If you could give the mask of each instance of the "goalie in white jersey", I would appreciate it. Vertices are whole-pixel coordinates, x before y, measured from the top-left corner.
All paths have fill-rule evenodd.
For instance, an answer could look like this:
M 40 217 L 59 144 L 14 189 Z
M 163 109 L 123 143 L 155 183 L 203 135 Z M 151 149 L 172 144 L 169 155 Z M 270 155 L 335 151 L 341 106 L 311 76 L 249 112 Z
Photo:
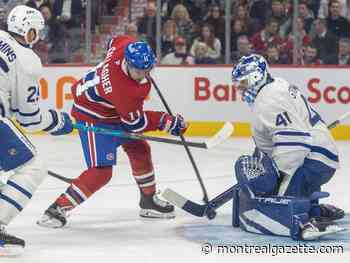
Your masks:
M 41 111 L 39 105 L 39 78 L 42 71 L 42 65 L 39 57 L 30 48 L 39 40 L 39 32 L 44 28 L 44 20 L 40 12 L 26 6 L 17 6 L 8 14 L 8 32 L 0 31 L 0 170 L 5 172 L 12 171 L 12 175 L 8 178 L 7 183 L 0 188 L 0 256 L 16 252 L 25 246 L 24 240 L 6 233 L 5 228 L 13 219 L 27 204 L 35 191 L 47 173 L 38 156 L 35 148 L 10 119 L 14 118 L 24 128 L 29 131 L 45 131 L 53 135 L 69 134 L 72 130 L 71 119 L 67 113 L 60 113 L 55 110 Z
M 253 115 L 252 127 L 256 148 L 254 156 L 242 156 L 236 163 L 236 176 L 239 182 L 243 187 L 243 191 L 240 206 L 240 223 L 243 229 L 251 232 L 282 235 L 289 235 L 296 239 L 313 239 L 315 235 L 303 231 L 308 227 L 294 228 L 293 223 L 310 227 L 315 231 L 327 233 L 334 220 L 344 217 L 344 211 L 331 205 L 318 205 L 318 199 L 328 194 L 320 193 L 321 186 L 330 180 L 338 167 L 338 150 L 330 132 L 320 116 L 309 104 L 299 89 L 281 78 L 274 78 L 269 74 L 267 62 L 262 56 L 254 54 L 242 57 L 233 70 L 232 75 L 233 80 L 242 94 L 244 101 L 248 103 Z M 285 202 L 286 207 L 276 209 L 276 204 Z M 290 213 L 290 205 L 294 202 L 294 210 L 300 212 Z M 274 197 L 267 200 L 261 205 L 262 197 Z M 307 214 L 306 218 L 299 214 Z

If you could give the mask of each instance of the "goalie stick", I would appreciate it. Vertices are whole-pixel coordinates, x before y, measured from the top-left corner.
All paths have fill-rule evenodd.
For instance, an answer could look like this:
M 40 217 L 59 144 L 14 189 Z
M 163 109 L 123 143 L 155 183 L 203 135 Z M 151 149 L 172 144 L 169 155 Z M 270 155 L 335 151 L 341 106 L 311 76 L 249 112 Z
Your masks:
M 120 136 L 120 134 L 127 134 L 128 138 L 133 139 L 143 139 L 150 140 L 152 137 L 152 141 L 182 145 L 184 142 L 172 139 L 156 137 L 146 136 L 145 135 L 129 133 L 116 131 L 107 129 L 103 129 L 95 127 L 88 127 L 81 125 L 74 124 L 74 128 L 79 129 L 90 130 L 96 133 L 100 133 L 115 136 Z M 231 123 L 227 122 L 224 125 L 214 136 L 203 142 L 185 142 L 188 146 L 201 148 L 206 149 L 211 149 L 218 145 L 228 138 L 234 131 L 234 127 Z M 62 176 L 50 170 L 49 169 L 48 174 L 55 178 L 70 184 L 73 180 L 73 179 Z
M 232 199 L 235 193 L 239 188 L 239 184 L 236 184 L 211 200 L 206 204 L 199 204 L 190 200 L 178 193 L 169 188 L 166 188 L 162 195 L 166 200 L 174 205 L 187 212 L 195 216 L 200 217 L 206 216 L 210 220 L 215 218 L 216 214 L 215 210 L 217 209 Z M 332 129 L 344 120 L 350 116 L 350 111 L 341 116 L 341 117 L 327 126 L 328 129 Z
M 161 195 L 168 201 L 178 207 L 195 216 L 200 217 L 206 216 L 210 219 L 214 219 L 216 215 L 215 209 L 217 209 L 232 199 L 235 193 L 239 188 L 239 184 L 236 184 L 214 198 L 207 203 L 209 204 L 199 204 L 192 201 L 188 199 L 167 187 Z

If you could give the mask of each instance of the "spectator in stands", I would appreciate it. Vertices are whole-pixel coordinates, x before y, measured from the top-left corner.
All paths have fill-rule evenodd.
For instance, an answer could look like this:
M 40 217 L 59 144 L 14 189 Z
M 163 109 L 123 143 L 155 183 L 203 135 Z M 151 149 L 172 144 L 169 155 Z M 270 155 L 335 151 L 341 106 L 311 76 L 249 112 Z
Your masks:
M 241 57 L 249 54 L 252 52 L 251 45 L 251 43 L 250 43 L 247 35 L 242 35 L 238 37 L 237 42 L 237 51 L 232 52 L 232 63 L 236 64 Z
M 215 64 L 216 62 L 216 60 L 208 56 L 208 46 L 203 42 L 198 42 L 198 43 L 195 48 L 194 53 L 194 63 L 197 64 Z
M 247 33 L 249 37 L 256 33 L 258 30 L 262 29 L 262 24 L 259 25 L 258 20 L 250 17 L 249 14 L 247 7 L 244 5 L 238 5 L 236 10 L 234 10 L 233 14 L 233 18 L 234 20 L 238 19 L 242 21 L 246 28 Z
M 174 8 L 171 15 L 171 19 L 175 22 L 177 29 L 177 33 L 185 39 L 187 43 L 191 43 L 193 36 L 193 24 L 188 12 L 188 11 L 184 5 L 180 4 L 179 4 L 174 7 Z
M 114 0 L 103 0 L 105 6 L 104 7 L 106 11 L 106 14 L 109 15 L 114 15 L 115 9 L 116 5 L 117 7 L 118 1 Z
M 48 1 L 46 0 L 30 0 L 26 2 L 27 7 L 28 6 L 36 9 L 39 10 L 40 6 L 44 4 L 47 4 Z
M 4 8 L 4 9 L 6 12 L 5 18 L 6 16 L 6 19 L 8 14 L 15 6 L 20 5 L 24 3 L 24 0 L 0 0 L 0 8 Z
M 55 0 L 53 7 L 53 17 L 58 21 L 64 25 L 67 35 L 69 46 L 68 50 L 73 52 L 80 48 L 81 44 L 81 27 L 83 11 L 82 4 L 81 0 Z
M 350 65 L 350 39 L 348 38 L 340 38 L 338 44 L 338 49 L 336 54 L 333 54 L 326 58 L 324 62 L 324 64 L 344 65 Z
M 137 39 L 139 38 L 138 32 L 138 28 L 136 24 L 134 23 L 129 23 L 128 25 L 127 23 L 125 30 L 125 34 L 133 37 Z
M 321 63 L 320 59 L 318 57 L 317 48 L 311 44 L 306 47 L 304 53 L 303 51 L 303 56 L 301 60 L 301 65 L 320 65 Z
M 240 19 L 236 19 L 232 21 L 231 41 L 231 52 L 237 51 L 237 40 L 239 36 L 244 35 L 248 35 L 246 25 Z
M 345 18 L 341 16 L 340 9 L 340 4 L 337 0 L 333 0 L 329 2 L 329 15 L 327 19 L 327 21 L 328 29 L 334 33 L 337 37 L 350 37 L 350 25 L 349 21 Z
M 144 16 L 139 20 L 138 25 L 138 32 L 141 38 L 147 40 L 147 41 L 155 50 L 156 44 L 156 14 L 157 8 L 155 3 L 150 1 L 147 5 Z
M 264 28 L 264 29 L 254 34 L 252 38 L 251 37 L 251 42 L 255 51 L 256 52 L 260 54 L 264 55 L 266 51 L 269 44 L 281 45 L 284 43 L 283 42 L 282 38 L 278 35 L 279 30 L 279 26 L 278 21 L 272 18 L 271 18 Z
M 250 0 L 249 3 L 250 8 L 249 13 L 250 17 L 251 17 L 258 20 L 258 23 L 261 25 L 265 25 L 267 21 L 267 15 L 268 5 L 268 1 L 264 0 Z
M 187 51 L 186 40 L 182 37 L 178 36 L 175 40 L 175 52 L 167 54 L 162 60 L 161 62 L 162 64 L 175 65 L 194 64 L 194 59 Z
M 4 8 L 0 7 L 0 30 L 7 30 L 6 17 L 6 10 Z
M 321 18 L 326 19 L 329 15 L 329 6 L 331 1 L 329 0 L 320 0 L 320 5 L 318 11 L 318 17 Z M 349 21 L 350 17 L 350 8 L 348 0 L 338 0 L 339 6 L 340 6 L 339 11 L 341 16 L 347 18 Z
M 208 57 L 209 57 L 217 61 L 220 58 L 221 54 L 221 44 L 219 39 L 215 37 L 215 35 L 214 30 L 212 26 L 208 24 L 204 24 L 201 28 L 201 35 L 197 38 L 194 41 L 190 52 L 193 57 L 194 55 L 194 50 L 196 49 L 196 45 L 200 42 L 204 42 L 208 47 Z
M 266 58 L 268 62 L 270 65 L 277 64 L 285 64 L 285 61 L 282 60 L 280 56 L 279 48 L 275 45 L 272 44 L 268 46 L 266 54 Z
M 177 32 L 176 34 L 176 25 L 174 21 L 170 19 L 164 23 L 162 32 L 161 41 L 161 48 L 162 56 L 164 56 L 175 51 L 174 43 Z
M 305 29 L 306 33 L 309 33 L 313 22 L 314 21 L 314 17 L 312 11 L 308 9 L 307 2 L 304 0 L 304 1 L 299 3 L 298 9 L 299 13 L 299 17 L 303 19 L 304 27 L 304 31 Z
M 317 48 L 319 56 L 321 60 L 321 61 L 325 61 L 329 54 L 334 54 L 336 53 L 337 43 L 337 39 L 333 33 L 327 29 L 327 21 L 324 19 L 319 18 L 314 21 L 315 36 L 312 41 L 313 45 Z
M 211 10 L 210 14 L 204 21 L 205 24 L 210 24 L 215 30 L 215 36 L 220 40 L 221 44 L 225 43 L 225 20 L 222 16 L 220 12 L 220 7 L 217 5 L 212 5 L 210 8 Z
M 271 3 L 271 12 L 268 16 L 269 19 L 273 18 L 274 19 L 278 21 L 279 25 L 283 25 L 288 19 L 288 14 L 287 10 L 284 5 L 283 0 L 272 0 Z
M 64 52 L 64 44 L 65 46 L 64 37 L 64 30 L 62 25 L 52 16 L 52 12 L 48 3 L 40 6 L 40 10 L 44 18 L 45 22 L 45 27 L 42 34 L 41 39 L 47 43 L 48 47 L 49 55 L 48 62 L 53 63 L 65 63 Z
M 298 51 L 301 52 L 305 49 L 305 47 L 309 45 L 311 41 L 311 39 L 304 29 L 304 21 L 301 17 L 297 17 L 297 33 L 295 37 L 293 33 L 294 32 L 290 32 L 285 42 L 281 45 L 280 46 L 281 56 L 285 59 L 290 62 L 292 62 L 293 53 L 293 49 L 295 40 L 297 41 L 298 45 Z

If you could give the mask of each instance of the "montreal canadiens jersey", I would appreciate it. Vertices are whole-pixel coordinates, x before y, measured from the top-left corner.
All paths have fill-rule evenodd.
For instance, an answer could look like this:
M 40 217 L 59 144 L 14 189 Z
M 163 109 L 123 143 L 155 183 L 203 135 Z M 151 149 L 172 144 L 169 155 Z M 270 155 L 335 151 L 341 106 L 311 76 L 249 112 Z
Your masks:
M 51 114 L 48 111 L 42 112 L 39 106 L 39 78 L 42 71 L 42 65 L 40 59 L 31 49 L 20 44 L 8 33 L 0 30 L 0 117 L 15 118 L 20 125 L 29 131 L 37 131 L 42 130 L 50 126 L 53 121 Z
M 104 61 L 91 70 L 71 88 L 74 100 L 74 104 L 72 110 L 72 116 L 81 121 L 86 121 L 92 123 L 120 123 L 128 130 L 134 132 L 142 132 L 152 130 L 156 130 L 163 112 L 147 111 L 143 109 L 144 102 L 150 92 L 151 84 L 146 78 L 140 82 L 135 81 L 128 76 L 124 54 L 124 50 L 129 43 L 137 41 L 129 36 L 119 36 L 111 40 L 107 54 Z
M 255 142 L 257 147 L 269 155 L 276 163 L 279 170 L 289 175 L 293 175 L 298 168 L 303 164 L 305 158 L 307 158 L 320 161 L 333 168 L 338 168 L 338 151 L 335 142 L 325 124 L 318 113 L 312 108 L 298 88 L 289 84 L 288 82 L 280 78 L 275 78 L 261 89 L 252 107 L 253 113 L 253 120 L 252 125 Z

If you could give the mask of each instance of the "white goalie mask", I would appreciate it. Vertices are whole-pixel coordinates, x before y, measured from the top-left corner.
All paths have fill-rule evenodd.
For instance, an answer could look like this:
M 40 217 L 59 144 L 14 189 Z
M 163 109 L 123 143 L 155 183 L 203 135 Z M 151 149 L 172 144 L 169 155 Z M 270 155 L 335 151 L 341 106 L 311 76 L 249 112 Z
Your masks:
M 8 31 L 24 37 L 27 44 L 31 47 L 39 40 L 40 36 L 40 31 L 44 28 L 45 22 L 41 12 L 33 8 L 27 6 L 19 5 L 12 9 L 9 14 L 7 20 L 8 27 Z M 33 29 L 36 35 L 35 40 L 29 41 L 28 38 L 28 32 Z

